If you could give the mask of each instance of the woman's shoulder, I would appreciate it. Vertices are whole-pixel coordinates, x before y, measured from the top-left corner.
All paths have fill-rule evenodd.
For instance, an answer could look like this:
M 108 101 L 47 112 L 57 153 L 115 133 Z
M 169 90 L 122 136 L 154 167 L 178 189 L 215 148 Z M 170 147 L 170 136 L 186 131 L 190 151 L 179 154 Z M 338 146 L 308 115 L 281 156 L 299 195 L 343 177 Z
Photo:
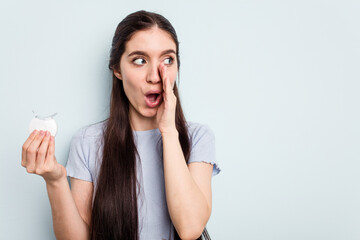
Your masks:
M 78 129 L 76 133 L 74 134 L 73 138 L 81 138 L 82 140 L 91 139 L 89 140 L 96 139 L 97 139 L 103 136 L 103 131 L 106 125 L 106 120 L 99 122 L 84 126 Z
M 200 138 L 206 136 L 213 138 L 214 138 L 214 133 L 210 126 L 206 124 L 197 122 L 189 121 L 187 123 L 189 135 L 190 135 L 192 139 L 196 138 Z

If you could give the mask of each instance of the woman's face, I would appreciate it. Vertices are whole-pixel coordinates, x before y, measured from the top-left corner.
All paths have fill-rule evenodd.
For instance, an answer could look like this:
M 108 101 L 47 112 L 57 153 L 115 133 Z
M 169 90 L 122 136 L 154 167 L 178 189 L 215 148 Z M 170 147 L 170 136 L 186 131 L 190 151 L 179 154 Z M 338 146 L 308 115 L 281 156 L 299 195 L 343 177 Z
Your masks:
M 163 85 L 159 70 L 160 63 L 164 63 L 167 68 L 167 72 L 173 87 L 174 85 L 177 73 L 176 45 L 174 41 L 167 32 L 156 27 L 149 29 L 136 32 L 126 44 L 125 51 L 121 57 L 120 62 L 120 67 L 119 71 L 114 71 L 115 76 L 123 82 L 124 90 L 127 97 L 130 103 L 130 119 L 137 118 L 137 121 L 146 118 L 155 118 L 158 108 L 162 102 Z M 150 90 L 162 94 L 154 95 L 149 95 Z

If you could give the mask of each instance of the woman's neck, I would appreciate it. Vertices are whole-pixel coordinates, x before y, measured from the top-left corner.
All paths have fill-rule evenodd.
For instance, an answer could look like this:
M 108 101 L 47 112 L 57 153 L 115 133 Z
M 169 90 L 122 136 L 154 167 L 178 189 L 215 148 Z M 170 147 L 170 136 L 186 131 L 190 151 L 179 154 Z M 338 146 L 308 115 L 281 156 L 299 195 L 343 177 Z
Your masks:
M 158 125 L 156 121 L 156 115 L 153 117 L 145 117 L 140 114 L 135 110 L 131 108 L 130 109 L 129 113 L 130 117 L 130 122 L 132 130 L 137 131 L 144 131 L 153 129 L 158 128 Z

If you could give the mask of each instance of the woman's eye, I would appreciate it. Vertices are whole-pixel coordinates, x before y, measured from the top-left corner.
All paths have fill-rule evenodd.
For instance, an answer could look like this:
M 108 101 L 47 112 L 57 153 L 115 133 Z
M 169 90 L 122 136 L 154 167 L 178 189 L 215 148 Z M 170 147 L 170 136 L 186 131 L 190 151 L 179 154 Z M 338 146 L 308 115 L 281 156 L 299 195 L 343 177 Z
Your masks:
M 138 59 L 134 59 L 133 62 L 138 65 L 141 65 L 146 62 L 145 61 L 143 58 L 136 58 Z
M 165 59 L 165 64 L 172 64 L 173 62 L 173 58 L 171 57 Z

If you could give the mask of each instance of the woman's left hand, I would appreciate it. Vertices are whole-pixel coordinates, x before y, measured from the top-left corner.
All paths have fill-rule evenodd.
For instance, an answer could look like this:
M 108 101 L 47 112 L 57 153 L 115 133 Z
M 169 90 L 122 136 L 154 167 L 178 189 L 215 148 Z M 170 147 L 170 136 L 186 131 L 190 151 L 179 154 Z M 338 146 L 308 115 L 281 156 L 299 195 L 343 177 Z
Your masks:
M 173 82 L 171 82 L 170 78 L 167 72 L 167 68 L 164 63 L 161 63 L 159 67 L 161 79 L 162 79 L 163 93 L 163 101 L 159 107 L 157 113 L 156 118 L 158 125 L 161 134 L 173 133 L 177 131 L 175 123 L 175 115 L 176 105 L 177 99 L 173 91 Z

